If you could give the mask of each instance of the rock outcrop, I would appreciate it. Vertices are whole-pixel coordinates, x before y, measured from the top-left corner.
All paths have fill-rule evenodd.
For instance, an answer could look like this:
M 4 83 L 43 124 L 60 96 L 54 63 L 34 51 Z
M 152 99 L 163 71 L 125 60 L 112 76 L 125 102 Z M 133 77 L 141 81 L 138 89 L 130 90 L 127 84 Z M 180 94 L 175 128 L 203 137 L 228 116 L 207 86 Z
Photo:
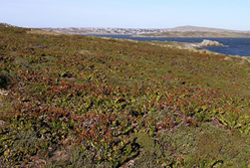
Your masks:
M 205 47 L 220 46 L 225 46 L 223 44 L 216 41 L 208 40 L 204 39 L 201 43 L 190 43 L 185 45 L 185 47 L 192 48 L 200 48 Z
M 224 46 L 224 45 L 216 41 L 213 41 L 204 39 L 199 45 L 202 47 L 206 47 L 215 46 Z

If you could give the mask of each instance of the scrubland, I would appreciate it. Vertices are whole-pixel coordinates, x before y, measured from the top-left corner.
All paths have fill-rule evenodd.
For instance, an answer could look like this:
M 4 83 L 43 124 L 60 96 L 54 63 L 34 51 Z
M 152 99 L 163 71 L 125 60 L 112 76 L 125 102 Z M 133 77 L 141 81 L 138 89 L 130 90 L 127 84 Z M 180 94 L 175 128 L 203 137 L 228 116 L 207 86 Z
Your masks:
M 231 167 L 246 167 L 250 165 L 250 138 L 249 134 L 250 108 L 249 90 L 250 86 L 249 74 L 250 66 L 248 58 L 228 56 L 204 51 L 202 52 L 172 47 L 164 44 L 113 39 L 106 39 L 77 35 L 47 34 L 37 30 L 31 34 L 29 29 L 1 26 L 0 26 L 0 146 L 0 164 L 4 167 Z

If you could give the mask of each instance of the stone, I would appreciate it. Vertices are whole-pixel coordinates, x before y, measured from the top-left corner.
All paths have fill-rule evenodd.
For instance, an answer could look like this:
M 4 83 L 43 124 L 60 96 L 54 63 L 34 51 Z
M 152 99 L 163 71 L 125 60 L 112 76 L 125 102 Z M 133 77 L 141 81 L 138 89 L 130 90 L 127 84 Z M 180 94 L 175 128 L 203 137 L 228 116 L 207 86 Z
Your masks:
M 224 45 L 216 41 L 213 41 L 204 39 L 200 44 L 197 44 L 201 47 L 205 47 L 216 46 L 224 46 Z
M 205 47 L 220 46 L 225 46 L 223 44 L 216 41 L 214 41 L 205 39 L 200 43 L 186 43 L 185 47 L 190 48 L 200 48 Z

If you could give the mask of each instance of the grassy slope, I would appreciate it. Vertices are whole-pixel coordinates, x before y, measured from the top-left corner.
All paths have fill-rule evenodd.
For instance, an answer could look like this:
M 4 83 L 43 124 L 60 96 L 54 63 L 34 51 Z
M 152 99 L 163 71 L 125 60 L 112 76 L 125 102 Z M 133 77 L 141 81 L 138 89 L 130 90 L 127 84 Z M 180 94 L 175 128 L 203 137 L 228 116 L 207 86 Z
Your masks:
M 143 34 L 138 36 L 149 37 L 200 37 L 204 38 L 208 37 L 213 38 L 248 38 L 250 37 L 250 33 L 231 32 L 211 32 L 199 31 L 181 32 L 178 31 L 174 32 L 166 32 L 162 33 L 148 34 Z
M 0 164 L 6 167 L 17 165 L 23 166 L 64 167 L 91 167 L 95 166 L 112 167 L 159 167 L 163 166 L 176 167 L 196 167 L 225 166 L 243 167 L 249 164 L 250 143 L 249 138 L 249 124 L 250 110 L 249 89 L 250 85 L 249 74 L 250 66 L 247 59 L 191 51 L 171 48 L 145 42 L 140 42 L 69 35 L 29 34 L 27 29 L 0 26 L 0 87 L 9 93 L 1 95 L 0 134 Z

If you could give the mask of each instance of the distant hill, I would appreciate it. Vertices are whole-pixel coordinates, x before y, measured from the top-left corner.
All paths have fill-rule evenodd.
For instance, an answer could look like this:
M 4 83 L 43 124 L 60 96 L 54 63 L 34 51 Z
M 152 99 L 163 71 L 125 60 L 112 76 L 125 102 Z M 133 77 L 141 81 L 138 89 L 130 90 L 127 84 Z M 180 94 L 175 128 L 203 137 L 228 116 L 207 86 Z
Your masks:
M 87 27 L 79 28 L 75 27 L 55 28 L 47 27 L 49 28 L 41 28 L 41 29 L 46 31 L 55 33 L 72 34 L 93 35 L 131 35 L 141 37 L 229 37 L 250 38 L 250 31 L 243 31 L 235 30 L 223 29 L 215 28 L 201 27 L 186 25 L 188 26 L 181 26 L 173 28 L 167 28 L 161 29 L 157 28 L 153 29 L 141 28 L 95 28 Z M 4 25 L 6 27 L 18 27 L 5 23 L 0 23 L 0 25 Z
M 214 28 L 201 27 L 191 26 L 179 26 L 181 27 L 170 28 L 166 30 L 168 31 L 157 33 L 147 33 L 138 35 L 138 36 L 149 37 L 212 37 L 216 38 L 221 37 L 230 38 L 228 37 L 237 38 L 250 38 L 250 31 L 245 31 L 233 30 Z
M 211 32 L 239 32 L 241 31 L 234 30 L 224 29 L 214 28 L 202 27 L 192 26 L 186 25 L 188 26 L 181 26 L 173 28 L 169 28 L 168 31 L 179 31 L 177 32 L 182 31 L 196 31 Z
M 222 32 L 216 32 L 194 31 L 187 31 L 183 32 L 177 31 L 173 31 L 169 32 L 158 33 L 148 34 L 142 34 L 137 36 L 142 37 L 199 37 L 203 38 L 201 37 L 222 38 L 250 38 L 250 32 L 247 33 L 243 32 L 226 32 L 228 31 Z

